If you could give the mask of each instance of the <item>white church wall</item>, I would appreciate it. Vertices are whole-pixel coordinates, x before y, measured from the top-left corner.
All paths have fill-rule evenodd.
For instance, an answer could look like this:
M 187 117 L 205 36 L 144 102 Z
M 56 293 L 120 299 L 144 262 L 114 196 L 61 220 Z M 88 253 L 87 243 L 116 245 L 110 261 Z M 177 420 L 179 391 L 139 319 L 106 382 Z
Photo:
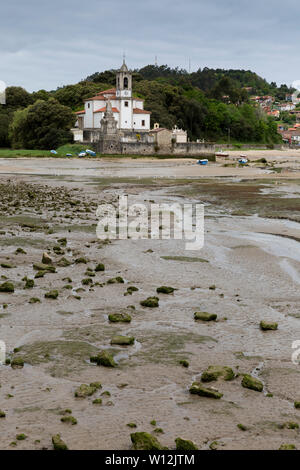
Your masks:
M 121 128 L 126 129 L 131 129 L 132 127 L 132 101 L 130 100 L 121 100 L 119 109 L 121 116 L 120 122 Z M 127 102 L 127 106 L 125 105 Z
M 134 130 L 150 130 L 150 115 L 148 114 L 139 114 L 137 115 L 133 115 L 133 126 Z M 142 125 L 142 121 L 144 121 L 145 125 L 144 126 Z
M 104 114 L 105 113 L 100 112 L 98 113 L 94 113 L 94 124 L 95 128 L 100 128 L 101 126 L 100 127 L 100 122 Z
M 93 126 L 93 101 L 87 101 L 89 102 L 85 102 L 85 108 L 84 123 L 84 127 L 87 128 L 92 128 Z

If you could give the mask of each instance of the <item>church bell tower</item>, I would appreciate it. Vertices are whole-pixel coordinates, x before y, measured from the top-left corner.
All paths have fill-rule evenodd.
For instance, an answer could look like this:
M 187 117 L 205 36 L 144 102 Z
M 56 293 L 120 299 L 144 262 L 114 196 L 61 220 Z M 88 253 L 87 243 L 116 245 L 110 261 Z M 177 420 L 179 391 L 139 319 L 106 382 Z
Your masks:
M 124 59 L 123 58 L 123 63 L 121 67 L 117 72 L 116 77 L 116 96 L 120 98 L 131 98 L 132 96 L 132 74 L 128 69 Z

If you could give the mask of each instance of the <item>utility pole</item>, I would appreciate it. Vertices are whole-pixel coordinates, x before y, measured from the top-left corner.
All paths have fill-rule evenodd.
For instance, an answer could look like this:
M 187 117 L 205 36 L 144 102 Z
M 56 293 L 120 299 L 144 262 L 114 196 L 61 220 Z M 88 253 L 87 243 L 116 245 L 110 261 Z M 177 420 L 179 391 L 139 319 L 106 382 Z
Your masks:
M 155 64 L 156 68 L 158 65 L 157 60 L 157 56 L 155 56 Z
M 228 142 L 230 145 L 230 135 L 231 131 L 229 127 L 228 129 Z

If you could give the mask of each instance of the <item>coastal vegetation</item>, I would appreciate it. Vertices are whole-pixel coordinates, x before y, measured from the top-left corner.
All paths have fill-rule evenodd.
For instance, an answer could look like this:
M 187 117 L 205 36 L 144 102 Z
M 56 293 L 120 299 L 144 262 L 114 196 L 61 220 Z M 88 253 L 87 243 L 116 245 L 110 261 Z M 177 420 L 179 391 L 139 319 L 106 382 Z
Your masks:
M 250 96 L 254 94 L 268 94 L 279 100 L 284 99 L 286 93 L 292 91 L 285 85 L 277 87 L 276 83 L 269 83 L 251 71 L 213 69 L 205 68 L 189 74 L 183 69 L 149 65 L 133 72 L 133 87 L 135 96 L 145 99 L 145 108 L 151 111 L 151 125 L 158 121 L 161 127 L 170 128 L 175 125 L 187 130 L 189 139 L 204 139 L 208 141 L 239 143 L 251 142 L 271 145 L 281 141 L 274 118 L 267 115 L 251 102 Z M 46 150 L 57 147 L 72 141 L 72 135 L 69 130 L 74 125 L 76 118 L 75 112 L 83 108 L 83 100 L 115 85 L 115 70 L 110 70 L 94 74 L 73 85 L 67 85 L 51 91 L 41 90 L 31 93 L 20 87 L 8 87 L 6 91 L 6 105 L 0 107 L 0 147 L 7 148 Z M 290 116 L 283 116 L 283 120 L 288 120 Z

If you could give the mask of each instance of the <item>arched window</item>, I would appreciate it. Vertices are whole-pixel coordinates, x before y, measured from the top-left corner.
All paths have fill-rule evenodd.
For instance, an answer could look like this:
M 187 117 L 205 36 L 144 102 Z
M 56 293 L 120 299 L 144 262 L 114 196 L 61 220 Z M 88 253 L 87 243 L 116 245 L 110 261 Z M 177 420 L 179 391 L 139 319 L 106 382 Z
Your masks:
M 124 89 L 128 89 L 128 79 L 126 76 L 124 79 Z

